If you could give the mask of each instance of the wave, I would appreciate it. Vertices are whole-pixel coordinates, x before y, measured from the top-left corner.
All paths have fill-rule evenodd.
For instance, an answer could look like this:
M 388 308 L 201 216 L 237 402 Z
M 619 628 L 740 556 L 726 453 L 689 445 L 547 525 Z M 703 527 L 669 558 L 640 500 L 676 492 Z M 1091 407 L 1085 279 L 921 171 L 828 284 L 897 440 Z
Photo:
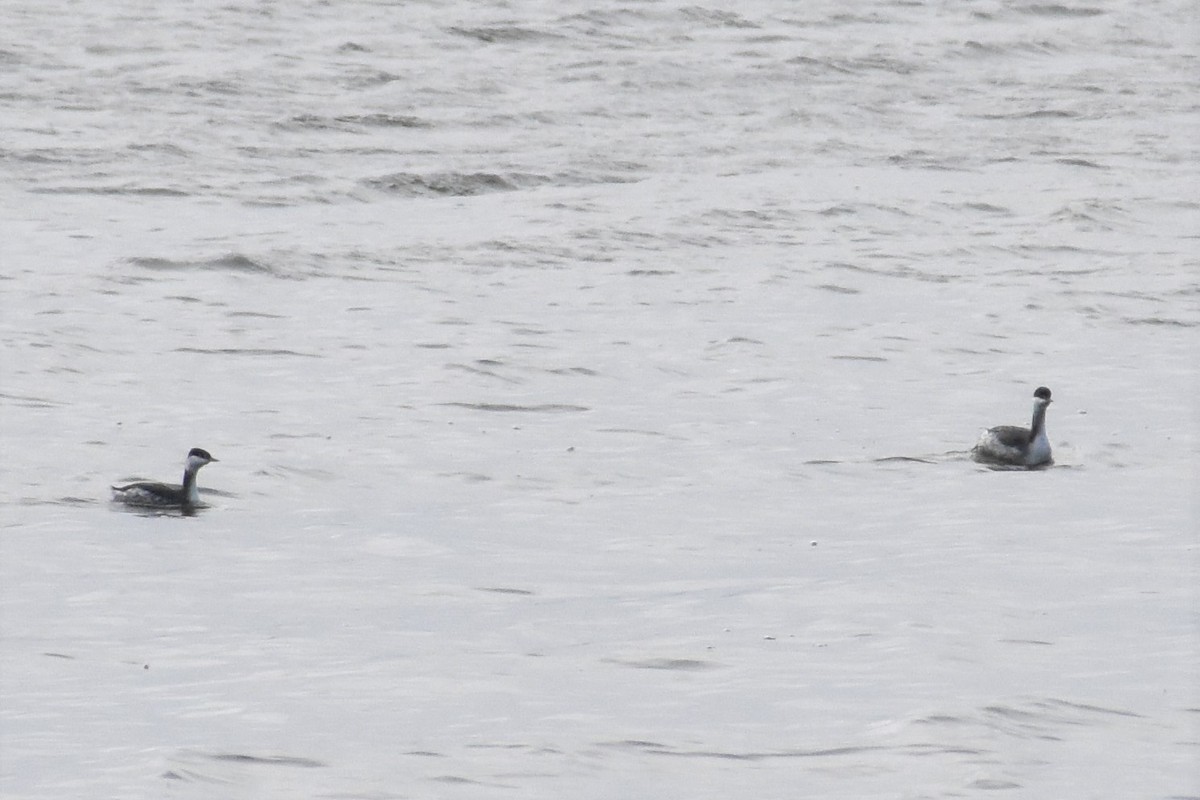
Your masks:
M 570 404 L 540 404 L 528 405 L 497 403 L 449 402 L 441 405 L 481 411 L 510 413 L 515 412 L 519 413 L 542 412 L 572 413 L 589 411 L 590 407 Z
M 363 180 L 363 185 L 376 190 L 405 197 L 461 197 L 536 188 L 546 186 L 578 186 L 607 183 L 629 183 L 639 181 L 637 177 L 606 174 L 592 176 L 576 173 L 549 174 L 528 172 L 456 172 L 446 171 L 422 174 L 405 172 L 390 174 Z
M 238 253 L 231 253 L 216 258 L 201 260 L 179 260 L 157 257 L 133 257 L 126 259 L 126 263 L 142 269 L 167 271 L 210 270 L 249 273 L 274 274 L 275 270 L 271 266 Z

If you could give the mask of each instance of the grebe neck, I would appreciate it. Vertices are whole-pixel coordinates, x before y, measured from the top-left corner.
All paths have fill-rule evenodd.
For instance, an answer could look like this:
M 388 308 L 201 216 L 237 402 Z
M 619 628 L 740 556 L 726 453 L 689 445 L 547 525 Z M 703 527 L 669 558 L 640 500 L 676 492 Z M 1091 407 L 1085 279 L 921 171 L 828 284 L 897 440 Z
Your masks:
M 1036 402 L 1034 408 L 1030 431 L 1030 441 L 1045 433 L 1045 421 L 1047 409 L 1047 403 Z
M 198 505 L 200 501 L 199 496 L 197 482 L 197 477 L 198 467 L 194 467 L 190 464 L 185 469 L 181 486 L 182 490 L 183 503 L 190 505 Z

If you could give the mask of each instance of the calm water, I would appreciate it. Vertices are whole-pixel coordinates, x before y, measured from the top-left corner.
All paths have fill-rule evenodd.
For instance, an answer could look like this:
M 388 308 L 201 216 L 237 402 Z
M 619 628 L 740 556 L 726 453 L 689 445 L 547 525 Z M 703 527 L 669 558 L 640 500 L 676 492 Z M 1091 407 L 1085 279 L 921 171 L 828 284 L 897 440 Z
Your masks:
M 1200 301 L 1196 17 L 1191 3 L 745 3 L 738 13 L 676 3 L 120 3 L 5 3 L 0 52 L 0 430 L 0 796 L 15 798 L 676 798 L 1200 798 L 1200 651 L 1196 497 Z M 1048 426 L 1058 464 L 1042 472 L 991 472 L 964 458 L 981 426 L 1028 422 L 1034 386 L 1055 390 Z M 138 477 L 173 479 L 193 445 L 222 459 L 200 473 L 210 507 L 193 518 L 141 516 L 109 506 L 108 484 Z

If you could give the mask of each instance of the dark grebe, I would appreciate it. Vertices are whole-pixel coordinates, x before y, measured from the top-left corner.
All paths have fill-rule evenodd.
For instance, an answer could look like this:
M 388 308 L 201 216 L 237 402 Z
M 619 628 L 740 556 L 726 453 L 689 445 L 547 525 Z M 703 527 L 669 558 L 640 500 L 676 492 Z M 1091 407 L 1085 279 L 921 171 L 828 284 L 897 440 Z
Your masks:
M 115 501 L 134 506 L 164 508 L 180 508 L 186 511 L 193 509 L 200 503 L 196 479 L 199 469 L 211 462 L 219 461 L 203 449 L 193 448 L 188 454 L 186 461 L 182 484 L 178 485 L 153 482 L 138 482 L 119 487 L 112 487 Z
M 1031 427 L 1001 426 L 992 428 L 984 432 L 972 452 L 974 459 L 981 462 L 1031 467 L 1052 463 L 1051 447 L 1046 434 L 1045 421 L 1047 408 L 1051 402 L 1051 391 L 1045 387 L 1038 387 L 1034 393 L 1034 407 Z

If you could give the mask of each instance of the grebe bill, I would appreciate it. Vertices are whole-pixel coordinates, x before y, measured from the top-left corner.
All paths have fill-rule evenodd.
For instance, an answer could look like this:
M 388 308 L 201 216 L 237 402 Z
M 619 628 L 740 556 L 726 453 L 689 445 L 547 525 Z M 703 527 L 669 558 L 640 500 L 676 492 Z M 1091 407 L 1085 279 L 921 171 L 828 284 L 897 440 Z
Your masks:
M 1051 391 L 1043 385 L 1034 391 L 1034 403 L 1031 427 L 1005 426 L 994 427 L 985 431 L 972 451 L 975 460 L 988 463 L 1032 467 L 1052 463 L 1052 450 L 1047 436 L 1045 422 L 1047 409 L 1051 402 Z
M 131 506 L 165 508 L 193 508 L 200 504 L 199 494 L 196 480 L 198 471 L 206 464 L 219 461 L 202 448 L 193 448 L 187 455 L 182 483 L 178 485 L 155 482 L 138 482 L 119 487 L 113 486 L 114 500 Z

